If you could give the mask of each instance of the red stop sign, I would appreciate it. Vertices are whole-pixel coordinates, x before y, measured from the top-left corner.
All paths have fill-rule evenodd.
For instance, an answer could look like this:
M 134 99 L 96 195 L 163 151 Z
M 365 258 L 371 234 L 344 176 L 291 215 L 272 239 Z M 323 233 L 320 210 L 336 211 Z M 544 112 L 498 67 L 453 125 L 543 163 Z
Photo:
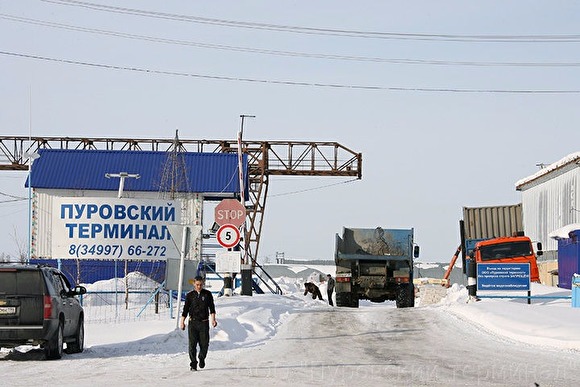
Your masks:
M 244 206 L 241 202 L 235 199 L 223 199 L 215 208 L 215 221 L 218 225 L 222 226 L 226 224 L 230 224 L 239 227 L 245 222 L 246 214 L 246 210 Z

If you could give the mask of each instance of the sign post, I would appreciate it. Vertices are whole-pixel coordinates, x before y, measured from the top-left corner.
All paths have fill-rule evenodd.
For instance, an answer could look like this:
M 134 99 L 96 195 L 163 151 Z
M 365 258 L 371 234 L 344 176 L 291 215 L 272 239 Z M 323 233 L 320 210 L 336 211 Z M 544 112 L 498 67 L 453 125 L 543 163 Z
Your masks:
M 185 258 L 187 254 L 188 242 L 189 233 L 189 229 L 188 225 L 183 227 L 183 232 L 181 250 L 180 258 L 179 275 L 178 283 L 177 304 L 177 310 L 176 315 L 179 316 L 182 293 L 183 289 L 182 290 L 182 285 L 184 272 Z M 178 316 L 176 328 L 179 328 L 179 322 L 180 320 Z
M 224 247 L 229 248 L 233 247 L 239 243 L 240 237 L 239 228 L 243 226 L 245 231 L 245 226 L 246 210 L 244 205 L 239 201 L 235 199 L 224 199 L 216 206 L 214 217 L 215 221 L 220 227 L 216 235 L 219 243 Z M 246 258 L 239 258 L 244 263 L 241 268 L 242 280 L 242 295 L 252 295 L 251 265 L 247 265 Z M 244 247 L 244 256 L 247 257 L 246 245 Z M 237 231 L 237 238 L 235 233 Z M 243 194 L 242 199 L 243 202 Z

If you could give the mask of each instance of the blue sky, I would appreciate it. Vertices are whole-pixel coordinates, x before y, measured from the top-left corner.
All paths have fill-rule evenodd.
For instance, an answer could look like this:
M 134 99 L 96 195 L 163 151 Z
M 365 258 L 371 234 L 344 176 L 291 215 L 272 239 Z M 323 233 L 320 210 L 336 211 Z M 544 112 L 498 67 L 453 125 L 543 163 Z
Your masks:
M 553 162 L 578 150 L 580 111 L 580 32 L 578 28 L 579 3 L 559 1 L 494 1 L 484 2 L 444 1 L 197 1 L 12 1 L 0 0 L 0 130 L 1 135 L 172 138 L 177 128 L 182 139 L 234 139 L 243 113 L 257 116 L 244 124 L 246 140 L 334 141 L 363 154 L 363 179 L 336 185 L 338 178 L 271 178 L 259 255 L 273 258 L 280 251 L 288 258 L 333 259 L 334 234 L 344 227 L 414 228 L 424 261 L 449 261 L 459 243 L 458 223 L 464 206 L 506 205 L 521 202 L 514 182 L 538 171 L 536 164 Z M 27 202 L 3 202 L 11 198 L 0 194 L 1 252 L 15 254 L 15 239 L 26 239 Z M 3 171 L 0 175 L 0 193 L 25 197 L 24 174 Z

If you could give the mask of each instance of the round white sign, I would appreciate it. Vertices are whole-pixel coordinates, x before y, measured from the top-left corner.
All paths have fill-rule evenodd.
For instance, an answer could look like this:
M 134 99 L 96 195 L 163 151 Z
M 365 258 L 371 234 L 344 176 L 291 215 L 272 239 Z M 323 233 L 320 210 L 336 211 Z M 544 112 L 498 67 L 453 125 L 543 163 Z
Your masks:
M 231 248 L 235 246 L 239 243 L 240 239 L 240 232 L 237 227 L 231 224 L 223 224 L 218 230 L 216 236 L 219 244 L 226 248 Z

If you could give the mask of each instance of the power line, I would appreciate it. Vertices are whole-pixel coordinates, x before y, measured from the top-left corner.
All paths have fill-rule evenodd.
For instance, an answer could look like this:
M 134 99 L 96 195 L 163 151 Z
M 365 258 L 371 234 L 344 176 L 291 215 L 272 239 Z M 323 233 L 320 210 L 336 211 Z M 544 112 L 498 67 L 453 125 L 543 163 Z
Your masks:
M 275 197 L 286 196 L 311 191 L 318 190 L 322 189 L 341 184 L 346 184 L 351 183 L 355 181 L 359 181 L 361 179 L 356 178 L 354 179 L 353 179 L 341 182 L 329 184 L 311 188 L 300 190 L 288 192 L 277 194 L 269 194 L 269 197 Z
M 299 81 L 287 81 L 251 78 L 227 76 L 221 76 L 161 70 L 157 70 L 135 67 L 103 64 L 47 57 L 43 56 L 10 52 L 4 51 L 0 51 L 1 55 L 76 65 L 114 70 L 119 70 L 171 76 L 189 77 L 202 79 L 271 84 L 291 86 L 302 86 L 341 89 L 387 91 L 454 93 L 474 93 L 497 94 L 579 94 L 580 90 L 576 90 L 572 89 L 568 90 L 558 89 L 547 90 L 527 89 L 469 89 L 447 88 L 407 87 L 343 84 L 324 83 Z
M 469 42 L 492 42 L 513 43 L 580 42 L 580 34 L 547 35 L 472 35 L 405 33 L 322 28 L 285 25 L 227 20 L 201 17 L 179 14 L 175 14 L 104 5 L 74 0 L 41 0 L 48 3 L 79 7 L 106 12 L 139 16 L 153 18 L 220 26 L 294 33 L 362 38 L 408 40 Z
M 8 203 L 19 202 L 23 201 L 28 200 L 27 198 L 24 198 L 20 199 L 16 199 L 4 200 L 0 200 L 0 204 Z
M 490 66 L 523 67 L 576 67 L 580 66 L 580 62 L 510 62 L 458 61 L 419 59 L 396 58 L 387 58 L 345 55 L 312 53 L 263 49 L 188 41 L 125 33 L 116 31 L 97 29 L 51 22 L 27 18 L 4 14 L 0 14 L 0 19 L 47 27 L 123 38 L 167 44 L 231 51 L 255 53 L 259 54 L 333 60 L 354 61 L 398 64 L 421 65 L 466 66 L 492 67 Z
M 5 196 L 9 198 L 16 199 L 14 200 L 7 200 L 10 201 L 14 201 L 27 200 L 27 198 L 19 196 L 16 196 L 2 192 L 0 192 L 0 195 Z
M 16 196 L 2 192 L 0 192 L 0 195 L 10 199 L 0 200 L 0 204 L 18 202 L 20 202 L 28 200 L 28 198 L 19 196 Z

